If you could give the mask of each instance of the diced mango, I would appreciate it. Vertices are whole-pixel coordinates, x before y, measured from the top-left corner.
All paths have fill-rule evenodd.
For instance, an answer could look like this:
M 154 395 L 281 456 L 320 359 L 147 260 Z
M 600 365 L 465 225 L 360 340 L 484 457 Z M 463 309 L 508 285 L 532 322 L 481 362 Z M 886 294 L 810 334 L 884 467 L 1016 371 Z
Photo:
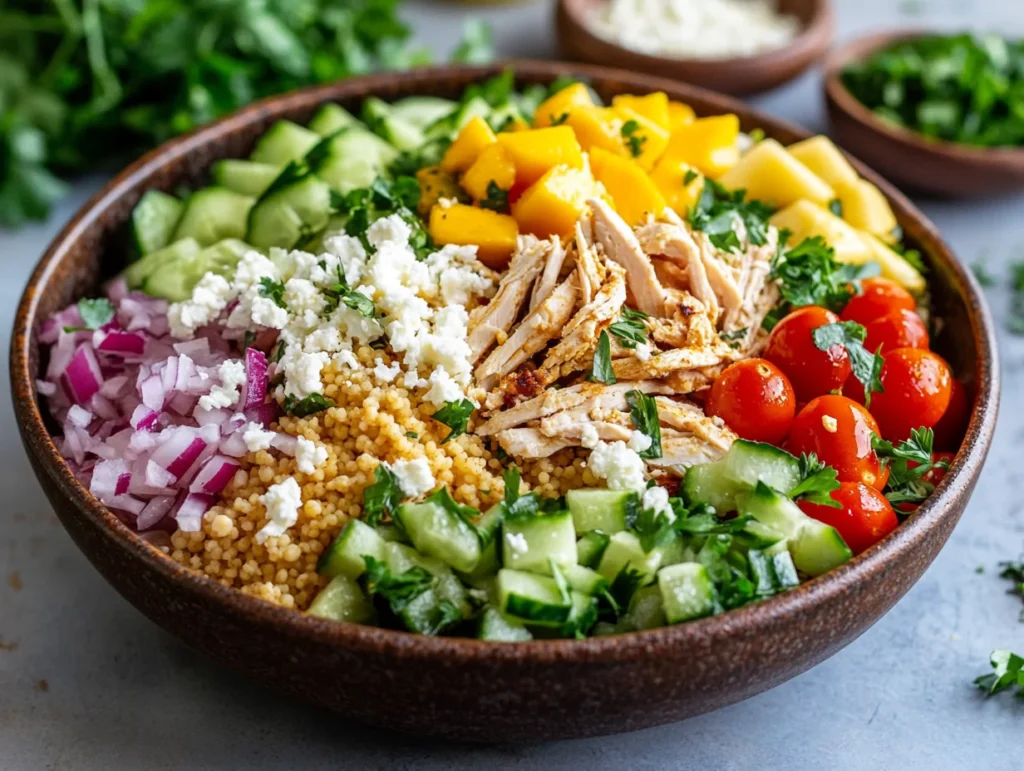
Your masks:
M 462 191 L 453 175 L 443 170 L 438 166 L 432 166 L 419 169 L 415 174 L 420 187 L 420 199 L 418 205 L 418 210 L 421 216 L 426 216 L 434 205 L 442 198 L 457 199 L 464 196 Z
M 684 162 L 665 157 L 658 162 L 650 173 L 650 177 L 661 193 L 667 205 L 684 218 L 699 198 L 704 186 L 704 177 L 694 168 Z
M 553 235 L 568 237 L 572 232 L 576 222 L 586 205 L 588 199 L 601 196 L 603 190 L 588 171 L 560 165 L 548 171 L 541 179 L 525 190 L 512 207 L 512 211 L 521 231 L 533 234 L 543 238 Z
M 526 186 L 533 184 L 552 168 L 563 165 L 578 169 L 583 168 L 584 164 L 582 149 L 571 127 L 561 125 L 551 127 L 501 134 L 498 138 L 498 143 L 506 150 L 516 169 L 516 177 L 519 184 Z
M 595 178 L 604 185 L 607 192 L 611 197 L 614 207 L 627 223 L 633 226 L 640 224 L 649 213 L 658 214 L 665 208 L 665 200 L 657 187 L 648 175 L 632 160 L 609 152 L 600 148 L 594 148 L 590 154 L 591 167 Z
M 500 129 L 501 132 L 517 132 L 527 130 L 532 127 L 520 117 L 513 117 L 507 121 Z
M 720 176 L 719 182 L 729 190 L 746 189 L 748 198 L 767 201 L 778 207 L 784 207 L 804 198 L 825 207 L 835 196 L 835 190 L 787 152 L 783 146 L 773 139 L 765 139 L 744 154 L 737 164 Z
M 492 182 L 499 188 L 504 191 L 510 190 L 516 182 L 516 168 L 510 156 L 502 145 L 496 143 L 489 146 L 483 150 L 475 163 L 467 170 L 462 179 L 462 185 L 478 202 L 489 197 L 488 190 Z
M 470 167 L 485 147 L 496 142 L 496 136 L 484 119 L 479 116 L 473 116 L 461 130 L 444 155 L 441 164 L 442 169 L 449 172 L 459 172 L 464 171 Z
M 519 226 L 511 216 L 484 209 L 462 204 L 448 206 L 436 205 L 430 211 L 429 230 L 430 236 L 436 244 L 478 245 L 478 260 L 493 269 L 501 270 L 506 267 L 516 246 Z
M 668 115 L 669 123 L 668 128 L 671 132 L 683 126 L 688 125 L 696 120 L 696 115 L 693 109 L 687 104 L 675 101 L 669 101 L 668 106 Z
M 925 279 L 916 269 L 879 239 L 869 232 L 860 231 L 860 235 L 871 251 L 871 259 L 879 263 L 882 275 L 899 283 L 914 294 L 922 293 L 926 287 Z
M 788 147 L 789 153 L 823 180 L 830 185 L 835 186 L 841 183 L 852 183 L 858 178 L 856 172 L 836 145 L 826 136 L 818 135 L 796 143 Z
M 897 220 L 886 198 L 876 186 L 866 180 L 857 179 L 850 183 L 840 183 L 835 186 L 836 195 L 841 203 L 843 219 L 856 228 L 868 231 L 884 241 L 891 242 L 895 240 L 895 233 L 897 226 Z
M 554 123 L 564 122 L 564 118 L 573 108 L 594 106 L 594 102 L 586 85 L 582 83 L 574 83 L 557 92 L 539 105 L 534 117 L 534 125 L 539 128 L 550 126 Z
M 621 141 L 629 156 L 633 158 L 641 168 L 648 172 L 664 152 L 668 144 L 670 133 L 646 117 L 627 107 L 614 107 L 615 112 L 619 114 L 623 120 L 620 130 Z
M 669 103 L 667 95 L 663 92 L 655 92 L 644 96 L 628 95 L 620 95 L 612 98 L 612 107 L 617 108 L 625 108 L 633 111 L 643 116 L 665 130 L 670 130 Z
M 702 173 L 713 178 L 718 177 L 738 162 L 740 156 L 737 144 L 740 126 L 738 117 L 734 113 L 698 119 L 674 130 L 671 135 L 664 156 L 685 162 L 698 169 Z
M 808 200 L 800 200 L 773 215 L 770 221 L 779 230 L 789 230 L 791 234 L 789 244 L 795 245 L 807 238 L 820 235 L 835 251 L 836 260 L 847 263 L 862 264 L 872 259 L 872 250 L 858 232 L 848 224 L 824 208 Z
M 624 121 L 612 108 L 594 106 L 575 108 L 571 110 L 565 122 L 574 132 L 582 148 L 588 152 L 595 146 L 620 155 L 626 155 L 627 151 L 622 141 L 621 128 Z

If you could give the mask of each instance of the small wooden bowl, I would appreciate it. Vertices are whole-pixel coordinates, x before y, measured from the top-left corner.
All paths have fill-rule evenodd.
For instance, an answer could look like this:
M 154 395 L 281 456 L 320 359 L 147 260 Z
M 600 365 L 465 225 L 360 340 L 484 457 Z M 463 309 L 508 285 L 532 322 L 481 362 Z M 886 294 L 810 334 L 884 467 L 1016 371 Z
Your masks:
M 570 59 L 626 69 L 678 80 L 721 92 L 738 95 L 749 94 L 773 89 L 798 76 L 825 54 L 834 37 L 834 15 L 828 0 L 777 0 L 781 12 L 799 17 L 803 28 L 794 40 L 783 48 L 756 55 L 717 60 L 658 56 L 637 52 L 607 40 L 592 32 L 588 19 L 594 11 L 609 0 L 559 0 L 556 4 L 556 23 L 559 45 L 564 56 Z
M 966 197 L 992 195 L 1024 187 L 1024 149 L 987 149 L 927 138 L 920 134 L 885 121 L 854 97 L 843 84 L 841 74 L 847 66 L 893 44 L 930 34 L 924 30 L 904 31 L 868 35 L 838 48 L 830 53 L 824 64 L 824 88 L 832 136 L 843 147 L 898 185 L 912 191 L 950 197 Z

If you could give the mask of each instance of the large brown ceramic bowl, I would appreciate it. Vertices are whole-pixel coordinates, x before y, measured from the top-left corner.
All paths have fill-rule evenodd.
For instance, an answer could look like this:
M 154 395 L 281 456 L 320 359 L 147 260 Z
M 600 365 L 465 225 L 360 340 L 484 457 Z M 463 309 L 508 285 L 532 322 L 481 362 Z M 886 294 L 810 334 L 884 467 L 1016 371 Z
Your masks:
M 199 651 L 268 685 L 356 720 L 413 732 L 485 741 L 533 741 L 627 731 L 674 721 L 739 701 L 780 683 L 823 660 L 856 638 L 903 596 L 937 554 L 963 512 L 989 447 L 997 412 L 998 374 L 993 326 L 974 278 L 953 256 L 932 225 L 892 187 L 860 164 L 857 168 L 887 194 L 910 241 L 921 249 L 930 265 L 935 309 L 943 323 L 933 343 L 946 355 L 975 398 L 967 439 L 936 493 L 894 534 L 837 570 L 768 601 L 697 622 L 622 636 L 584 640 L 497 644 L 464 639 L 420 637 L 401 632 L 324 621 L 267 604 L 189 572 L 133 534 L 75 479 L 50 437 L 33 385 L 41 366 L 37 336 L 40 324 L 50 313 L 91 292 L 124 264 L 120 237 L 133 206 L 146 189 L 201 184 L 212 160 L 245 155 L 264 129 L 277 119 L 306 120 L 324 100 L 338 100 L 352 109 L 369 94 L 389 99 L 424 93 L 455 98 L 466 85 L 498 71 L 491 67 L 436 69 L 361 78 L 270 99 L 157 149 L 128 168 L 91 199 L 50 246 L 31 278 L 16 314 L 11 352 L 11 374 L 16 417 L 34 470 L 69 534 L 109 582 L 142 612 Z M 786 144 L 805 136 L 804 132 L 724 98 L 680 84 L 608 69 L 556 63 L 514 62 L 522 83 L 546 82 L 565 71 L 585 75 L 601 96 L 661 89 L 704 114 L 736 111 L 746 129 L 759 127 Z

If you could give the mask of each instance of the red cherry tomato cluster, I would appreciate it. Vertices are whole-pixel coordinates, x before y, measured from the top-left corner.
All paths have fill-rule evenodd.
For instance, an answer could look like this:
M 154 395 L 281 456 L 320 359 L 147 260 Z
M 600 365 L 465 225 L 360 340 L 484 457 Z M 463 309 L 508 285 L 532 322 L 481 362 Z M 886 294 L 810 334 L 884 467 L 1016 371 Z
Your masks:
M 705 407 L 708 414 L 722 418 L 741 438 L 781 445 L 795 455 L 812 453 L 836 471 L 841 487 L 831 493 L 839 508 L 801 501 L 800 506 L 811 516 L 835 527 L 855 552 L 864 550 L 897 527 L 896 513 L 882 492 L 889 479 L 889 470 L 873 448 L 873 434 L 894 444 L 909 439 L 912 429 L 926 427 L 935 430 L 935 450 L 956 450 L 962 438 L 968 417 L 967 394 L 944 360 L 929 349 L 929 335 L 912 295 L 896 282 L 883 278 L 868 278 L 839 315 L 819 306 L 800 307 L 787 315 L 773 328 L 762 358 L 740 361 L 725 369 L 710 388 Z M 866 399 L 863 385 L 853 374 L 848 350 L 839 343 L 821 351 L 812 337 L 817 328 L 843 320 L 865 326 L 865 348 L 882 356 L 880 379 L 883 390 Z M 936 468 L 923 478 L 934 485 L 946 471 Z M 934 459 L 951 460 L 950 452 L 936 452 Z M 901 511 L 912 510 L 914 505 L 900 504 Z

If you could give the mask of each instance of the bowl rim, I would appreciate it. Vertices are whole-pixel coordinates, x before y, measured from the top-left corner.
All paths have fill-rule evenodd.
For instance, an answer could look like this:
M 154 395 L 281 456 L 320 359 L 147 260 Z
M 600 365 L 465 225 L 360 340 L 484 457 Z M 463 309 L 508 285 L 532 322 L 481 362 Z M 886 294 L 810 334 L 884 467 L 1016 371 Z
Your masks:
M 866 129 L 882 135 L 906 148 L 965 163 L 996 167 L 1009 163 L 1024 165 L 1024 147 L 1000 147 L 984 148 L 942 139 L 932 139 L 912 129 L 895 125 L 879 117 L 848 90 L 842 80 L 843 70 L 850 64 L 861 61 L 883 49 L 896 44 L 933 36 L 950 36 L 948 31 L 920 27 L 909 29 L 904 28 L 875 32 L 857 37 L 831 50 L 822 63 L 823 87 L 827 101 Z
M 591 46 L 601 46 L 607 51 L 613 51 L 619 56 L 626 56 L 645 68 L 663 67 L 667 64 L 680 69 L 685 68 L 697 71 L 718 72 L 727 67 L 747 68 L 754 67 L 770 68 L 779 67 L 812 55 L 822 44 L 822 40 L 831 41 L 835 27 L 835 13 L 829 0 L 811 0 L 814 4 L 810 17 L 806 21 L 800 17 L 801 26 L 798 34 L 784 46 L 754 54 L 713 59 L 694 57 L 679 57 L 651 54 L 629 48 L 595 33 L 588 24 L 585 13 L 580 12 L 579 6 L 606 4 L 611 0 L 557 0 L 556 13 L 561 14 L 572 24 L 575 34 L 584 38 L 584 42 Z
M 85 203 L 49 245 L 33 271 L 15 312 L 10 349 L 10 374 L 14 410 L 26 450 L 62 495 L 112 544 L 129 551 L 163 579 L 200 598 L 226 617 L 244 616 L 251 622 L 273 627 L 277 633 L 317 643 L 419 661 L 445 659 L 462 663 L 484 659 L 536 664 L 566 662 L 623 662 L 658 649 L 683 649 L 690 640 L 758 633 L 841 595 L 855 593 L 858 582 L 893 559 L 901 559 L 924 543 L 930 531 L 955 513 L 955 500 L 976 480 L 992 439 L 998 407 L 1000 375 L 994 323 L 976 278 L 953 254 L 933 225 L 903 195 L 856 159 L 851 159 L 858 172 L 876 184 L 904 215 L 916 219 L 963 293 L 977 345 L 976 400 L 964 440 L 947 474 L 931 497 L 894 532 L 846 564 L 777 596 L 705 619 L 643 631 L 579 640 L 539 640 L 499 645 L 469 638 L 421 636 L 408 632 L 320 619 L 252 597 L 184 567 L 140 537 L 90 494 L 74 476 L 45 425 L 30 366 L 40 320 L 37 316 L 42 291 L 68 251 L 127 192 L 169 163 L 238 128 L 316 102 L 365 97 L 387 87 L 400 90 L 429 87 L 435 79 L 449 77 L 477 81 L 512 67 L 518 76 L 544 81 L 569 72 L 647 92 L 662 90 L 704 100 L 716 109 L 745 112 L 771 131 L 806 137 L 810 132 L 746 107 L 741 102 L 691 85 L 596 65 L 530 60 L 511 60 L 485 66 L 448 66 L 366 76 L 269 97 L 150 151 L 119 173 Z

